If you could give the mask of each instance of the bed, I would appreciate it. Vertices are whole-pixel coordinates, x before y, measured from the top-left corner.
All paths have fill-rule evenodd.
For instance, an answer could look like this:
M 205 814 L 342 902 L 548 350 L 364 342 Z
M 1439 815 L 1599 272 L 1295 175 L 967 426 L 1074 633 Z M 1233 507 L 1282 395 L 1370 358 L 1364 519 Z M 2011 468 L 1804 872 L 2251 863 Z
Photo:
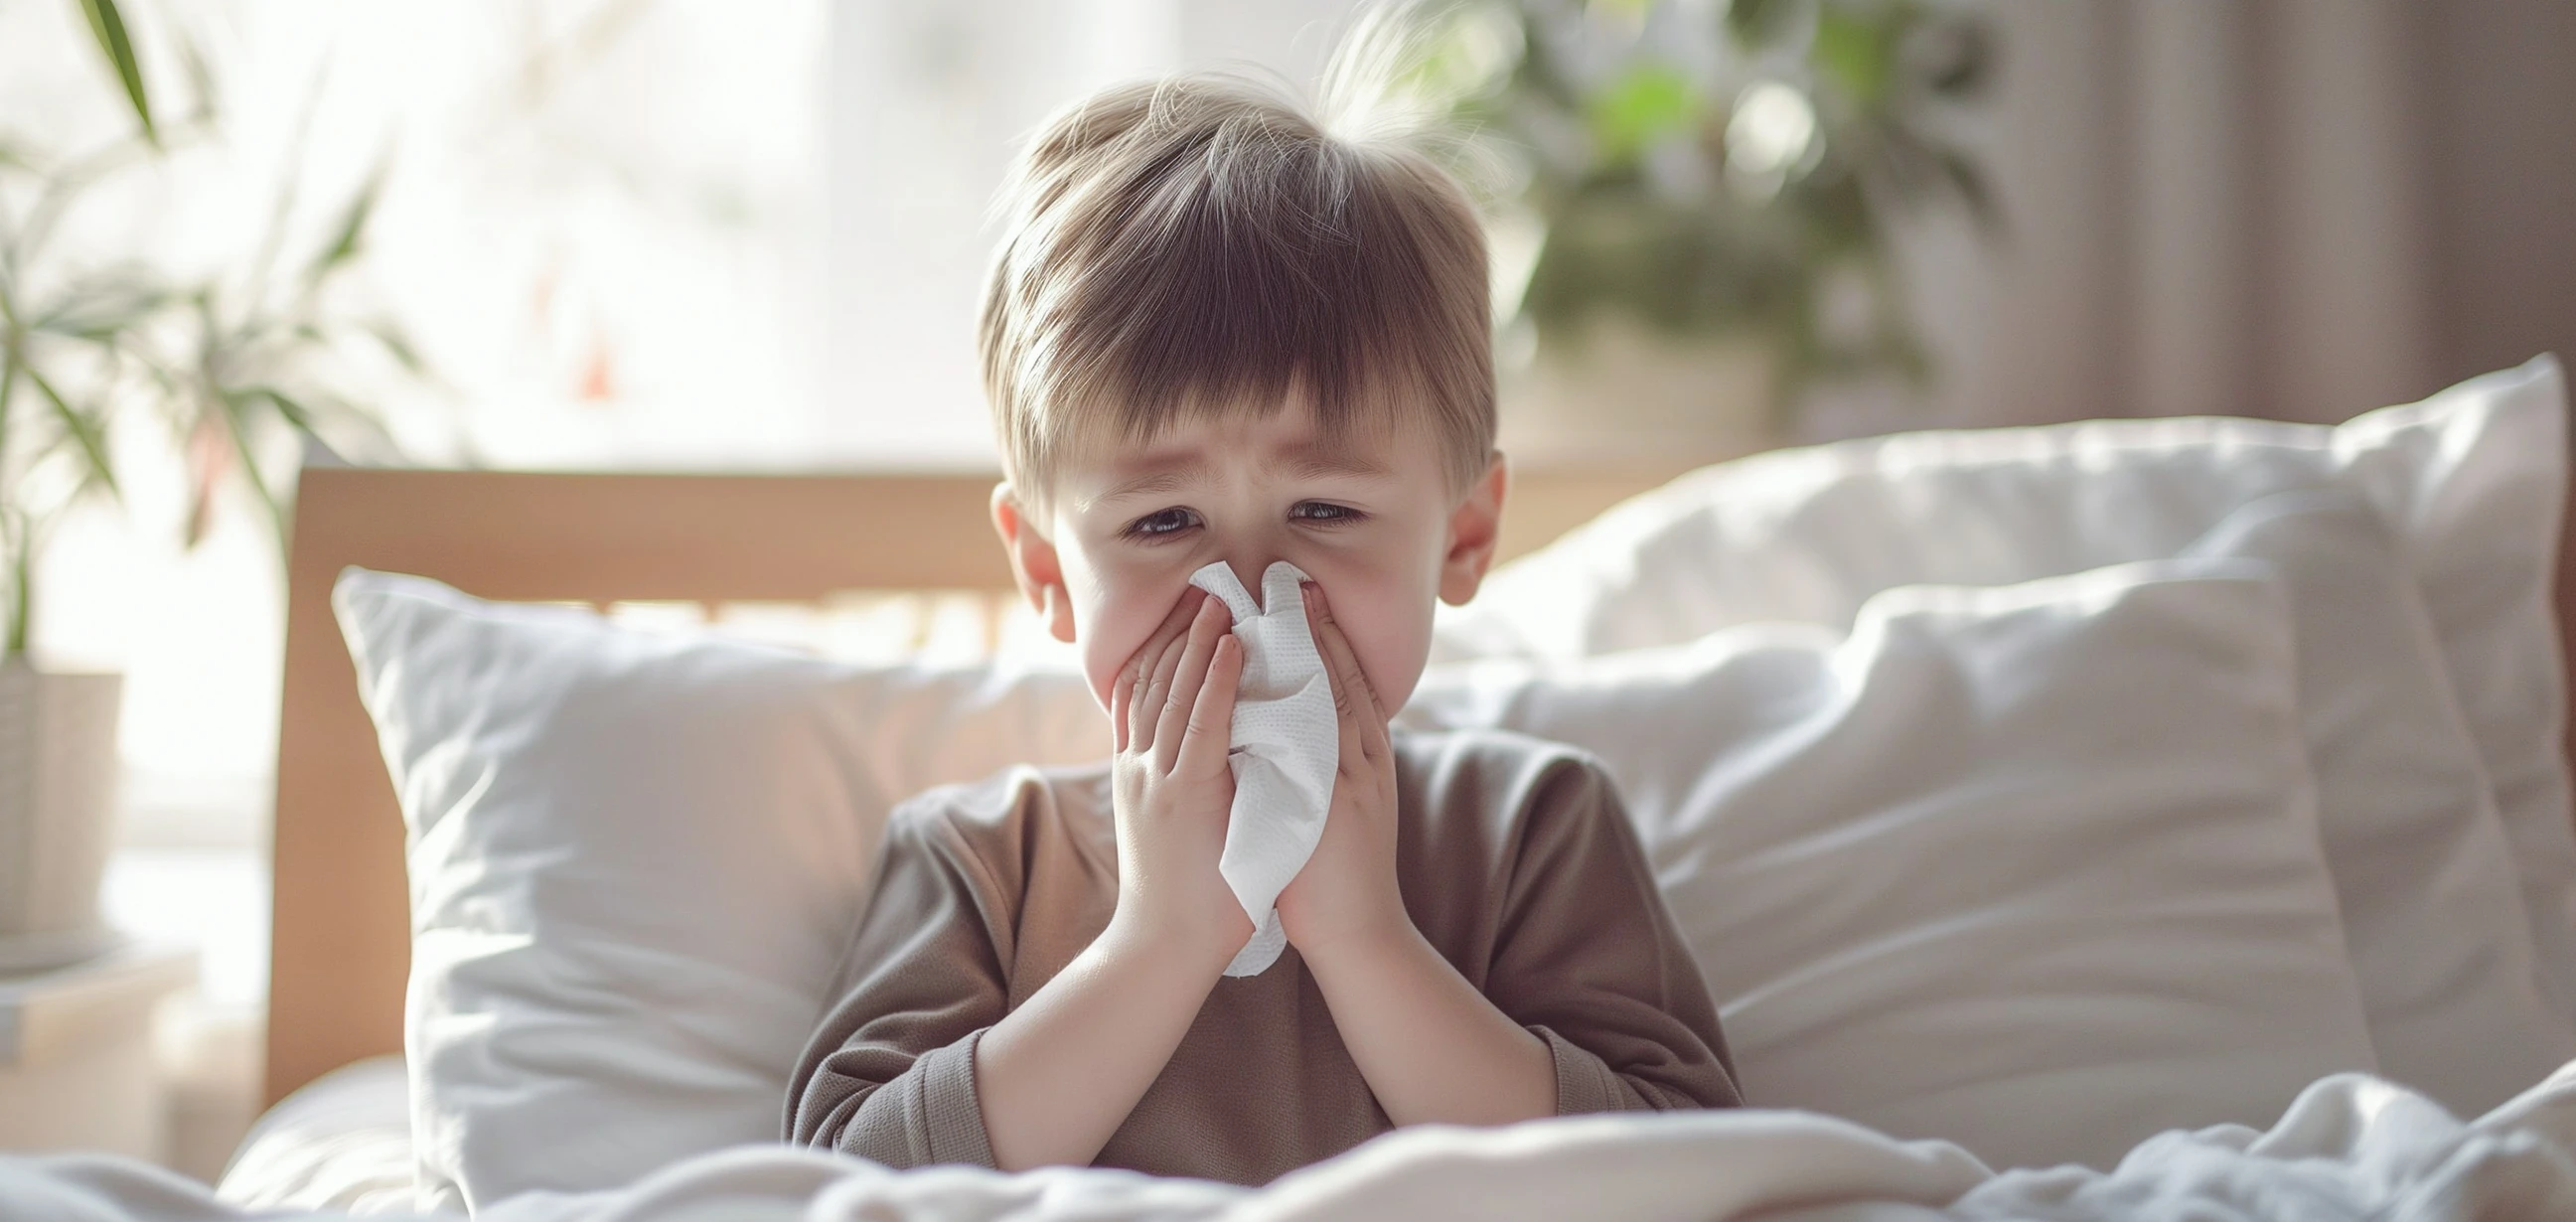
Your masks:
M 1415 728 L 1499 724 L 1581 743 L 1617 765 L 1684 931 L 1701 940 L 1778 941 L 1712 971 L 1757 1109 L 1690 1116 L 1561 1118 L 1502 1130 L 1408 1129 L 1258 1190 L 1089 1170 L 893 1172 L 841 1157 L 683 1135 L 693 1153 L 467 1202 L 489 1217 L 678 1216 L 692 1208 L 759 1217 L 1730 1217 L 2141 1216 L 2183 1200 L 2213 1216 L 2539 1216 L 2576 1210 L 2576 1035 L 2549 972 L 2567 963 L 2555 881 L 2531 864 L 2568 841 L 2564 699 L 2576 566 L 2567 561 L 2564 387 L 2548 359 L 2335 430 L 2244 422 L 2127 422 L 1851 443 L 1706 471 L 1517 471 L 1502 550 L 1527 555 L 1443 627 Z M 943 591 L 999 642 L 1013 595 L 984 517 L 988 475 L 571 475 L 318 468 L 305 473 L 292 556 L 275 838 L 275 937 L 263 1123 L 243 1158 L 282 1164 L 288 1189 L 228 1197 L 234 1207 L 458 1208 L 459 1197 L 406 1199 L 396 1158 L 476 1158 L 456 1129 L 402 1127 L 406 1005 L 417 1006 L 411 895 L 437 925 L 448 883 L 412 864 L 389 755 L 411 806 L 470 806 L 425 780 L 418 724 L 380 734 L 399 654 L 438 631 L 592 633 L 500 605 L 826 604 L 852 590 Z M 1984 858 L 1953 890 L 1951 916 L 1823 946 L 1806 911 L 1833 877 Z M 1951 1039 L 1965 1061 L 2046 1063 L 2052 1079 L 1916 1080 L 1909 1099 L 1851 1093 L 1873 1045 Z M 1900 758 L 1913 737 L 1957 742 L 1982 770 L 1927 763 L 1947 806 L 1845 794 L 1852 759 Z M 131 1167 L 0 1164 L 0 1205 L 76 1189 L 157 1218 Z M 2012 950 L 1995 973 L 1907 973 L 1887 948 L 1973 927 Z M 2103 1071 L 2104 1045 L 2056 1047 L 2037 1015 L 2135 1015 L 2137 1067 Z M 2476 837 L 2433 828 L 2385 797 L 2447 776 L 2478 784 Z M 1676 762 L 1710 738 L 1747 744 L 1726 763 L 1758 778 L 1714 799 L 1704 761 Z M 1795 683 L 1844 685 L 1775 722 L 1708 715 L 1773 700 Z M 2074 1113 L 2129 1125 L 2113 1148 L 2050 1144 Z M 2044 962 L 2055 939 L 2136 950 L 2138 966 Z M 1745 811 L 1815 808 L 1879 833 L 1829 836 Z M 2082 725 L 2109 684 L 2144 693 L 2130 723 Z M 2115 795 L 2078 830 L 2052 794 L 2078 782 Z M 2206 1125 L 2178 1090 L 2223 1091 L 2269 1082 Z M 1913 699 L 1892 731 L 1814 710 Z M 2114 1010 L 2068 1010 L 2053 988 L 2127 989 Z M 1988 1130 L 1951 1131 L 1922 1101 L 1999 1114 Z M 2371 637 L 2372 606 L 2415 599 L 2423 614 Z M 1076 693 L 1038 678 L 1035 699 L 1071 725 Z M 2383 656 L 2408 631 L 2422 639 L 2417 673 Z M 2508 922 L 2523 959 L 2498 967 L 2494 922 Z M 2521 560 L 2472 556 L 2502 533 L 2521 538 Z M 2242 1032 L 2244 1057 L 2210 1059 L 2216 1031 Z M 1984 1027 L 1997 989 L 2032 990 Z M 2292 745 L 2269 755 L 2232 746 L 2265 735 Z M 351 586 L 349 566 L 410 576 Z M 1997 909 L 2012 889 L 2069 893 Z M 2082 924 L 2128 902 L 2094 944 Z M 2554 809 L 2546 834 L 2507 812 Z M 2438 968 L 2423 944 L 2462 943 Z
M 987 474 L 736 476 L 482 472 L 320 467 L 303 472 L 291 558 L 274 838 L 274 927 L 263 1108 L 339 1065 L 402 1050 L 402 998 L 411 949 L 403 880 L 402 818 L 330 604 L 332 584 L 349 565 L 430 576 L 494 600 L 584 603 L 603 608 L 620 603 L 817 603 L 854 591 L 964 591 L 986 596 L 994 623 L 1015 612 L 1015 591 L 985 511 L 994 477 Z M 1531 549 L 1615 502 L 1669 479 L 1678 469 L 1519 472 L 1501 545 L 1506 556 Z

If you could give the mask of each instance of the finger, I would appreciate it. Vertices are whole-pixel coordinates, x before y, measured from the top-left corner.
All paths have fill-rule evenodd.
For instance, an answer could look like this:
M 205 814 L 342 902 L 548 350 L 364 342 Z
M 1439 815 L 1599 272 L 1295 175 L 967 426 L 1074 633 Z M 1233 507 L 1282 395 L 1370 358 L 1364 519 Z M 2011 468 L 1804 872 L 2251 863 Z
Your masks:
M 1164 647 L 1187 631 L 1200 605 L 1209 595 L 1200 587 L 1191 586 L 1184 588 L 1155 630 L 1138 650 L 1139 655 L 1154 656 Z
M 1146 722 L 1139 708 L 1145 705 L 1146 689 L 1150 682 L 1154 665 L 1159 659 L 1159 651 L 1148 653 L 1141 650 L 1128 666 L 1128 695 L 1125 710 L 1126 749 L 1131 752 L 1140 751 L 1148 740 Z
M 1162 651 L 1187 632 L 1201 603 L 1210 596 L 1199 587 L 1185 587 L 1167 610 L 1164 617 L 1130 657 L 1139 663 L 1139 675 L 1150 675 L 1156 658 L 1161 657 Z
M 1141 648 L 1128 665 L 1129 685 L 1125 724 L 1128 751 L 1140 751 L 1148 741 L 1147 722 L 1141 710 L 1146 706 L 1147 691 L 1154 668 L 1160 657 L 1160 646 L 1149 650 Z
M 1301 593 L 1308 612 L 1310 632 L 1318 651 L 1334 702 L 1338 740 L 1338 768 L 1344 771 L 1354 770 L 1367 756 L 1358 734 L 1357 694 L 1331 655 L 1328 639 L 1332 634 L 1330 624 L 1318 610 L 1318 593 L 1313 585 L 1305 585 Z
M 1110 717 L 1113 735 L 1113 753 L 1124 752 L 1130 736 L 1128 720 L 1136 669 L 1132 663 L 1121 669 L 1113 684 L 1110 703 Z
M 1344 690 L 1350 693 L 1351 714 L 1361 758 L 1373 761 L 1384 759 L 1386 752 L 1386 714 L 1364 669 L 1359 662 L 1355 650 L 1326 605 L 1324 621 L 1328 668 L 1339 674 Z M 1320 604 L 1324 597 L 1319 587 L 1316 596 Z
M 1331 611 L 1327 597 L 1320 586 L 1310 586 L 1310 596 L 1321 630 L 1320 638 L 1328 664 L 1335 668 L 1363 711 L 1382 719 L 1383 712 L 1373 687 L 1348 640 Z
M 1135 677 L 1127 709 L 1127 749 L 1141 751 L 1151 748 L 1158 695 L 1151 686 L 1159 666 L 1186 629 L 1206 593 L 1190 586 L 1176 599 L 1163 620 L 1131 656 L 1129 666 Z
M 1144 672 L 1136 676 L 1136 701 L 1128 705 L 1128 749 L 1145 756 L 1154 753 L 1154 716 L 1162 707 L 1162 691 L 1172 679 L 1164 665 L 1181 653 L 1175 649 L 1180 636 L 1154 647 L 1154 654 L 1144 660 Z
M 1383 739 L 1385 719 L 1372 687 L 1350 644 L 1333 617 L 1322 589 L 1310 583 L 1305 588 L 1315 637 L 1329 675 L 1333 676 L 1338 707 L 1347 707 L 1348 719 L 1356 724 L 1363 753 L 1374 757 L 1376 744 Z
M 1191 708 L 1174 765 L 1176 775 L 1208 775 L 1227 768 L 1232 719 L 1244 657 L 1241 640 L 1229 631 L 1216 639 L 1205 682 Z
M 1164 643 L 1137 698 L 1133 716 L 1137 734 L 1132 740 L 1134 750 L 1139 753 L 1151 752 L 1155 745 L 1155 734 L 1159 713 L 1173 680 L 1186 637 L 1176 636 Z
M 1199 694 L 1217 640 L 1225 627 L 1222 605 L 1206 599 L 1190 626 L 1172 683 L 1159 714 L 1155 734 L 1155 758 L 1159 772 L 1169 772 L 1178 755 L 1192 707 Z

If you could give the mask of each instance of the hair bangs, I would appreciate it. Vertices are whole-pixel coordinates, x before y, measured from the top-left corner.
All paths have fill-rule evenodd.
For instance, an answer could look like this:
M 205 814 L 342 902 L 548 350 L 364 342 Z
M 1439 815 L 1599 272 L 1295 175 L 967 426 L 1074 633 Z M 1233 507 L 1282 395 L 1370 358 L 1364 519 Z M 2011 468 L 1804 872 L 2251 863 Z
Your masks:
M 1489 462 L 1494 427 L 1486 262 L 1481 230 L 1460 189 L 1424 157 L 1397 145 L 1333 138 L 1277 94 L 1246 78 L 1201 73 L 1107 91 L 1051 122 L 1033 146 L 1017 178 L 1012 231 L 996 260 L 981 331 L 986 377 L 1012 477 L 1040 497 L 1056 463 L 1076 444 L 1142 443 L 1181 422 L 1274 413 L 1302 396 L 1329 439 L 1420 427 L 1440 445 L 1453 488 L 1463 489 Z

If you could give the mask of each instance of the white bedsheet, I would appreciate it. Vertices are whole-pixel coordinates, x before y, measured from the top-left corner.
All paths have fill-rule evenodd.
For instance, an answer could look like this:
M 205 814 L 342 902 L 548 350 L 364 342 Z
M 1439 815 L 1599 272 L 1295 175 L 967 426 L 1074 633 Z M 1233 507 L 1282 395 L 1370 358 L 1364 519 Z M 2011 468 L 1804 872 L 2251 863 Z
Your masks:
M 1104 1170 L 1053 1169 L 1011 1176 L 958 1166 L 896 1172 L 852 1158 L 780 1147 L 743 1147 L 686 1160 L 619 1191 L 565 1196 L 523 1194 L 484 1211 L 486 1222 L 677 1222 L 716 1218 L 813 1222 L 1316 1222 L 1323 1219 L 1459 1218 L 1644 1222 L 1752 1218 L 1868 1222 L 2045 1217 L 2052 1219 L 2518 1219 L 2576 1216 L 2576 1062 L 2522 1095 L 2467 1125 L 2415 1093 L 2365 1075 L 2339 1075 L 2315 1083 L 2268 1133 L 2232 1126 L 2151 1138 L 2108 1173 L 2072 1168 L 1994 1174 L 1948 1143 L 1895 1141 L 1847 1123 L 1806 1113 L 1760 1110 L 1563 1118 L 1490 1131 L 1426 1126 L 1391 1134 L 1258 1190 Z M 200 1185 L 138 1162 L 107 1156 L 0 1157 L 0 1217 L 16 1222 L 205 1222 L 342 1215 L 245 1211 L 217 1200 Z
M 246 1209 L 340 1209 L 358 1215 L 400 1213 L 414 1208 L 416 1196 L 405 1067 L 402 1056 L 389 1054 L 345 1065 L 298 1089 L 262 1116 L 245 1137 L 216 1186 L 219 1198 Z

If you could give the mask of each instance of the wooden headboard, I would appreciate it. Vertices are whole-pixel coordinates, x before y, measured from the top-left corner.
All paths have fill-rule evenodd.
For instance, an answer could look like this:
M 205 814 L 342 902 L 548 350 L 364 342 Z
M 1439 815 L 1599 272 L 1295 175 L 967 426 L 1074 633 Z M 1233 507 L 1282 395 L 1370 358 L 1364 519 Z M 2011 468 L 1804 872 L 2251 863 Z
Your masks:
M 1010 591 L 1013 582 L 988 520 L 993 474 L 750 476 L 502 473 L 314 467 L 303 471 L 290 549 L 288 615 L 273 837 L 272 951 L 263 1107 L 336 1066 L 402 1049 L 403 1001 L 409 964 L 409 919 L 400 812 L 329 603 L 332 584 L 346 565 L 430 576 L 484 598 L 516 601 L 817 603 L 848 591 Z M 1500 545 L 1505 556 L 1527 550 L 1682 469 L 1514 473 Z

